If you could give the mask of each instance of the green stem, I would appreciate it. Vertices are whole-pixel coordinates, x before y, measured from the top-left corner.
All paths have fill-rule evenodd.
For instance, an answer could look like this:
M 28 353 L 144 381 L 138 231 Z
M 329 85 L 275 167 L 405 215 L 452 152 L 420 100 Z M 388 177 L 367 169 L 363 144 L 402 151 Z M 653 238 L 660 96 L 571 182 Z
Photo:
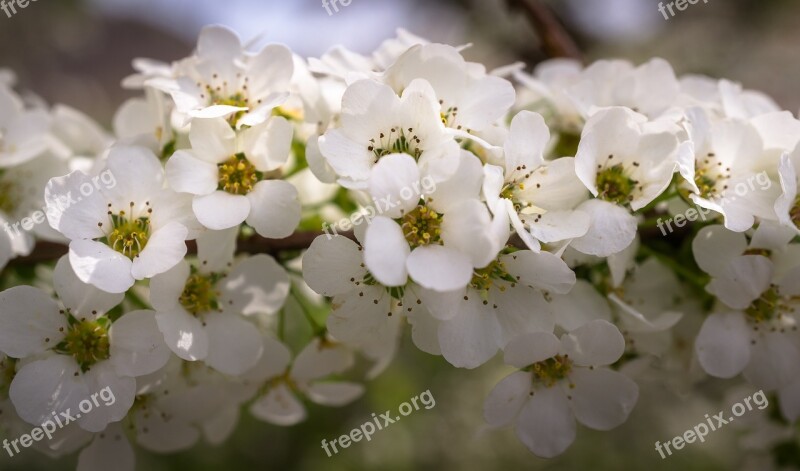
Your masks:
M 301 309 L 306 319 L 309 323 L 314 331 L 315 335 L 319 335 L 324 332 L 325 332 L 326 328 L 318 323 L 313 317 L 310 312 L 308 308 L 303 301 L 303 297 L 298 291 L 294 285 L 292 285 L 291 290 L 291 294 L 297 302 Z

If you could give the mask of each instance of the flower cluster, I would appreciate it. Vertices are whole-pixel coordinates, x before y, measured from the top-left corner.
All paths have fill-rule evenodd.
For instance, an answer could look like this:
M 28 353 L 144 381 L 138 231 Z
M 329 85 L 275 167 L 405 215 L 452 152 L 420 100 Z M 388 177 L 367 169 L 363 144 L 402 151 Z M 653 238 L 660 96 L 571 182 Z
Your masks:
M 0 411 L 4 421 L 37 424 L 109 386 L 117 397 L 113 406 L 86 414 L 39 448 L 56 457 L 80 450 L 79 470 L 133 469 L 133 445 L 159 453 L 179 452 L 201 441 L 220 444 L 232 433 L 244 405 L 257 419 L 288 427 L 307 417 L 306 401 L 327 406 L 347 405 L 364 393 L 363 383 L 388 368 L 406 331 L 417 348 L 460 368 L 475 369 L 501 354 L 512 372 L 486 393 L 484 417 L 492 428 L 512 425 L 520 441 L 536 456 L 557 457 L 576 440 L 576 423 L 606 431 L 624 424 L 638 401 L 642 382 L 693 384 L 707 376 L 738 377 L 777 396 L 782 419 L 794 423 L 800 418 L 800 336 L 795 308 L 800 298 L 800 122 L 766 96 L 727 81 L 698 76 L 677 77 L 669 64 L 659 58 L 638 66 L 622 61 L 600 61 L 586 67 L 574 61 L 549 60 L 528 74 L 519 65 L 491 71 L 464 58 L 464 48 L 432 43 L 403 31 L 366 57 L 339 47 L 319 58 L 305 60 L 279 44 L 255 49 L 222 26 L 203 29 L 194 55 L 169 64 L 139 59 L 123 85 L 142 93 L 119 107 L 111 135 L 73 109 L 20 99 L 9 73 L 0 76 L 0 221 L 9 225 L 44 207 L 47 218 L 28 232 L 0 231 L 0 287 L 0 377 Z M 307 236 L 372 202 L 384 202 L 382 211 L 348 234 Z M 67 253 L 55 263 L 28 270 L 37 241 L 65 244 Z M 663 237 L 655 222 L 700 208 L 710 216 Z M 310 244 L 273 244 L 272 239 L 291 241 L 300 233 Z M 371 362 L 366 374 L 354 369 L 357 356 Z M 113 175 L 114 185 L 97 185 L 102 175 Z

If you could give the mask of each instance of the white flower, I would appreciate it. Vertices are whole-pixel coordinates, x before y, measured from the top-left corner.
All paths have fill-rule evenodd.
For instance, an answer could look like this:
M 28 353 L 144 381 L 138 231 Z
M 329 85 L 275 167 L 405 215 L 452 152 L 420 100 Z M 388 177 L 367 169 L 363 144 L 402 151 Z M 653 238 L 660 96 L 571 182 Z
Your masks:
M 583 72 L 580 80 L 568 87 L 567 92 L 586 118 L 607 107 L 623 106 L 641 113 L 651 118 L 657 117 L 672 107 L 681 89 L 670 64 L 663 59 L 655 58 L 637 67 L 627 61 L 617 60 L 600 60 L 587 67 Z
M 613 325 L 597 319 L 559 338 L 549 332 L 536 332 L 519 335 L 505 347 L 505 363 L 523 369 L 509 375 L 498 384 L 486 399 L 484 406 L 484 417 L 491 426 L 497 427 L 514 424 L 517 436 L 535 455 L 548 458 L 562 454 L 576 438 L 576 420 L 590 428 L 598 430 L 610 430 L 625 422 L 638 399 L 638 386 L 626 376 L 605 367 L 618 360 L 623 353 L 625 345 L 623 337 Z
M 255 54 L 245 51 L 238 36 L 233 31 L 221 26 L 209 26 L 202 29 L 198 42 L 196 55 L 179 63 L 171 78 L 155 77 L 143 83 L 170 94 L 175 102 L 177 111 L 186 116 L 184 123 L 196 118 L 227 118 L 238 126 L 254 126 L 267 120 L 272 109 L 286 99 L 294 65 L 291 51 L 283 45 L 268 45 Z
M 185 240 L 194 238 L 198 228 L 189 208 L 190 199 L 164 188 L 164 171 L 158 159 L 148 149 L 136 147 L 116 147 L 111 149 L 104 171 L 114 176 L 116 184 L 108 187 L 78 170 L 66 176 L 51 179 L 46 188 L 47 217 L 51 226 L 70 240 L 70 262 L 79 278 L 107 292 L 120 293 L 127 291 L 136 282 L 166 272 L 182 260 L 187 251 Z
M 519 251 L 503 255 L 484 268 L 476 270 L 466 289 L 444 294 L 438 303 L 428 303 L 428 309 L 432 316 L 439 320 L 437 334 L 438 342 L 443 356 L 456 367 L 475 368 L 485 363 L 508 344 L 515 335 L 536 331 L 552 332 L 555 324 L 556 312 L 549 303 L 550 294 L 564 294 L 570 291 L 575 282 L 575 275 L 560 258 L 547 252 Z
M 115 135 L 125 144 L 146 146 L 163 157 L 167 157 L 171 155 L 169 143 L 174 143 L 175 137 L 174 131 L 170 121 L 171 103 L 167 103 L 167 98 L 160 91 L 147 87 L 143 98 L 131 98 L 121 105 L 114 116 L 113 127 Z
M 183 261 L 166 273 L 154 277 L 151 283 L 151 300 L 157 313 L 155 318 L 169 348 L 182 359 L 189 361 L 203 361 L 216 370 L 229 375 L 240 375 L 254 366 L 261 356 L 263 347 L 257 324 L 245 318 L 259 313 L 274 314 L 281 309 L 289 292 L 289 280 L 285 270 L 267 255 L 257 255 L 224 265 L 209 263 L 201 248 L 199 264 L 193 265 Z
M 474 269 L 487 267 L 505 245 L 509 237 L 509 223 L 506 211 L 496 211 L 494 217 L 479 197 L 483 173 L 479 160 L 472 154 L 462 150 L 460 161 L 454 175 L 449 180 L 436 184 L 436 189 L 421 202 L 418 198 L 404 199 L 402 190 L 419 184 L 420 174 L 410 155 L 396 154 L 383 157 L 373 169 L 371 179 L 373 196 L 386 194 L 390 200 L 403 202 L 397 207 L 375 218 L 367 229 L 364 237 L 365 263 L 372 275 L 385 286 L 403 286 L 409 276 L 422 287 L 438 291 L 452 291 L 465 287 L 470 281 Z
M 696 205 L 723 214 L 727 229 L 740 232 L 752 228 L 756 217 L 775 220 L 774 204 L 779 191 L 764 171 L 770 158 L 759 133 L 751 123 L 730 119 L 712 121 L 706 113 L 698 108 L 687 111 L 688 121 L 687 126 L 690 138 L 688 152 L 680 154 L 680 172 L 684 179 L 683 187 L 690 192 L 689 196 Z M 781 175 L 788 177 L 789 170 L 782 164 Z
M 549 130 L 540 114 L 524 111 L 514 117 L 504 147 L 504 168 L 486 164 L 483 192 L 490 208 L 498 207 L 498 200 L 502 198 L 501 206 L 507 213 L 516 232 L 531 250 L 539 251 L 541 242 L 551 243 L 584 236 L 589 229 L 591 216 L 574 208 L 587 199 L 588 192 L 576 175 L 573 158 L 562 158 L 545 163 L 544 152 L 550 138 Z
M 211 230 L 222 230 L 231 228 L 247 222 L 262 236 L 272 238 L 284 238 L 292 234 L 300 220 L 301 210 L 296 188 L 288 182 L 271 178 L 285 164 L 288 157 L 292 138 L 292 127 L 283 117 L 273 117 L 267 121 L 238 133 L 222 118 L 194 120 L 189 138 L 192 144 L 192 150 L 176 152 L 166 164 L 167 178 L 171 188 L 178 192 L 193 194 L 192 207 L 195 215 L 200 223 Z
M 296 396 L 303 395 L 316 404 L 336 407 L 345 405 L 355 400 L 363 394 L 364 388 L 361 384 L 345 381 L 323 381 L 330 375 L 341 373 L 353 366 L 353 354 L 343 346 L 334 344 L 324 339 L 316 338 L 304 348 L 292 363 L 290 350 L 279 341 L 269 338 L 265 338 L 265 353 L 261 361 L 246 377 L 251 380 L 260 380 L 266 387 L 266 393 L 257 398 L 250 407 L 250 412 L 257 418 L 276 425 L 287 426 L 294 425 L 306 419 L 306 409 Z
M 515 102 L 515 92 L 513 86 L 505 79 L 487 74 L 484 65 L 467 62 L 455 47 L 441 44 L 426 44 L 411 47 L 388 68 L 383 76 L 383 80 L 399 94 L 410 86 L 415 80 L 422 79 L 430 84 L 440 105 L 439 110 L 441 120 L 450 128 L 468 133 L 475 131 L 482 131 L 501 119 Z
M 783 253 L 767 248 L 752 248 L 754 252 L 774 256 L 778 263 L 773 263 L 766 255 L 746 254 L 747 245 L 744 235 L 728 232 L 720 226 L 709 226 L 700 231 L 693 244 L 696 259 L 701 268 L 712 275 L 712 279 L 705 289 L 724 303 L 705 320 L 695 344 L 699 362 L 706 372 L 717 377 L 730 378 L 742 373 L 748 381 L 766 390 L 773 390 L 787 386 L 800 376 L 800 337 L 797 333 L 797 319 L 794 312 L 798 307 L 797 296 L 800 292 L 800 258 L 795 252 Z
M 122 295 L 108 294 L 82 282 L 75 276 L 65 256 L 59 261 L 54 274 L 54 285 L 60 299 L 60 304 L 38 289 L 26 286 L 12 288 L 0 294 L 0 351 L 11 357 L 24 360 L 12 382 L 9 395 L 20 417 L 32 424 L 40 424 L 51 418 L 51 414 L 71 410 L 81 427 L 89 431 L 102 431 L 107 424 L 123 419 L 133 403 L 136 387 L 135 377 L 150 373 L 162 367 L 169 359 L 169 351 L 157 329 L 154 311 L 133 311 L 113 321 L 104 314 L 122 301 Z M 96 407 L 91 413 L 80 416 L 78 404 L 106 387 L 110 388 L 116 398 L 113 404 Z
M 4 170 L 0 169 L 0 219 L 9 224 L 4 231 L 11 241 L 14 255 L 29 255 L 34 248 L 36 236 L 53 241 L 62 241 L 63 237 L 47 225 L 42 219 L 34 220 L 36 213 L 40 213 L 39 219 L 44 216 L 41 212 L 45 202 L 43 189 L 51 178 L 69 173 L 68 162 L 47 152 L 27 162 Z M 26 227 L 22 224 L 26 219 L 34 223 L 32 227 Z
M 372 167 L 387 155 L 404 153 L 411 157 L 418 163 L 420 176 L 430 176 L 438 183 L 451 175 L 458 155 L 457 144 L 442 122 L 435 94 L 430 84 L 422 80 L 415 80 L 399 96 L 388 86 L 373 80 L 361 80 L 349 86 L 342 99 L 341 127 L 327 131 L 319 140 L 319 150 L 339 177 L 339 183 L 348 188 L 368 189 Z
M 57 144 L 50 134 L 52 120 L 47 111 L 40 109 L 25 109 L 23 102 L 8 86 L 0 84 L 0 169 L 11 167 L 28 161 L 40 155 L 53 146 Z
M 637 220 L 626 208 L 636 211 L 645 207 L 669 187 L 676 165 L 678 139 L 670 132 L 646 132 L 641 128 L 646 121 L 645 117 L 626 108 L 611 108 L 596 114 L 587 122 L 575 160 L 575 171 L 580 179 L 596 198 L 579 207 L 592 216 L 592 225 L 587 235 L 573 242 L 571 246 L 581 252 L 602 257 L 621 252 L 633 242 L 637 228 Z
M 378 363 L 378 367 L 387 365 L 394 356 L 401 330 L 405 305 L 410 309 L 419 309 L 414 296 L 414 291 L 420 291 L 419 287 L 389 288 L 382 285 L 369 273 L 364 263 L 364 253 L 361 246 L 343 236 L 335 236 L 330 239 L 325 236 L 318 236 L 303 257 L 303 278 L 310 288 L 321 295 L 332 297 L 332 310 L 328 317 L 327 327 L 333 337 L 349 346 L 363 351 L 366 356 Z M 379 369 L 373 369 L 372 374 L 376 374 Z
M 546 60 L 536 65 L 532 76 L 519 70 L 512 75 L 522 86 L 517 92 L 517 102 L 523 108 L 538 112 L 547 117 L 548 121 L 552 128 L 558 131 L 559 139 L 568 139 L 572 136 L 579 136 L 583 127 L 584 119 L 581 111 L 567 93 L 568 88 L 582 79 L 583 66 L 579 61 L 572 59 L 559 58 Z

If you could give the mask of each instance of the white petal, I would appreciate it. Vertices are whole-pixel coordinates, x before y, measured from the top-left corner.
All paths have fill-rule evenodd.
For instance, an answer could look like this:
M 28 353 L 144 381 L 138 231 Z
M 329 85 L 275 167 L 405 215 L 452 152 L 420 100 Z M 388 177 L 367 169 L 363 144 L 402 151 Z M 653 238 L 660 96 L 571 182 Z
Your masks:
M 23 358 L 44 352 L 58 344 L 65 335 L 60 330 L 66 330 L 67 326 L 66 317 L 59 313 L 59 306 L 45 293 L 39 289 L 28 286 L 18 286 L 0 293 L 0 351 L 13 358 Z
M 742 255 L 747 248 L 747 241 L 744 234 L 730 231 L 721 225 L 711 225 L 701 229 L 692 242 L 694 257 L 700 268 L 705 272 L 715 276 L 727 273 L 729 261 L 735 257 Z
M 136 379 L 117 375 L 112 364 L 107 361 L 93 366 L 84 376 L 89 391 L 92 395 L 100 394 L 94 398 L 100 403 L 88 413 L 81 412 L 81 417 L 76 417 L 81 428 L 91 432 L 102 432 L 111 423 L 119 422 L 124 419 L 133 405 L 136 393 Z M 87 401 L 90 399 L 88 395 L 83 401 Z
M 724 378 L 731 378 L 741 373 L 750 361 L 751 354 L 750 349 L 751 330 L 748 326 L 742 313 L 715 313 L 707 317 L 696 339 L 695 348 L 700 364 L 707 373 L 713 376 Z
M 442 353 L 446 360 L 456 367 L 472 369 L 484 364 L 494 356 L 501 347 L 500 330 L 499 324 L 491 311 L 491 306 L 485 307 L 479 299 L 471 299 L 460 304 L 459 314 L 451 319 L 440 323 L 438 335 Z M 473 297 L 477 298 L 476 292 Z
M 48 420 L 52 419 L 52 412 L 60 413 L 70 409 L 74 412 L 79 410 L 78 404 L 89 396 L 89 391 L 81 374 L 78 364 L 70 357 L 62 355 L 53 355 L 43 360 L 35 361 L 24 366 L 17 372 L 9 390 L 9 396 L 20 418 L 31 424 L 41 424 Z
M 287 426 L 294 425 L 303 421 L 306 417 L 306 412 L 304 407 L 285 384 L 280 384 L 272 389 L 264 396 L 258 399 L 251 405 L 250 410 L 251 414 L 257 418 L 267 422 L 282 426 Z
M 235 264 L 231 270 L 219 286 L 221 290 L 220 302 L 221 308 L 227 312 L 249 316 L 260 313 L 271 314 L 277 313 L 283 306 L 289 293 L 290 285 L 289 278 L 286 270 L 271 257 L 264 254 L 258 254 L 242 260 Z
M 127 313 L 111 325 L 109 333 L 111 359 L 119 375 L 136 377 L 150 374 L 162 368 L 169 360 L 170 352 L 158 327 L 155 317 L 155 312 L 142 310 Z
M 772 280 L 774 271 L 772 262 L 766 257 L 758 255 L 748 255 L 734 258 L 728 265 L 727 269 L 723 274 L 712 279 L 706 289 L 710 293 L 715 295 L 728 306 L 735 309 L 745 309 L 768 289 Z
M 198 257 L 203 272 L 221 272 L 227 270 L 232 263 L 235 255 L 239 228 L 235 228 L 219 231 L 214 231 L 208 230 L 199 235 L 196 241 L 197 245 Z
M 75 273 L 82 282 L 91 284 L 104 291 L 111 293 L 124 293 L 136 282 L 131 274 L 132 266 L 131 260 L 120 253 L 113 250 L 104 244 L 88 240 L 74 240 L 70 244 L 69 260 Z
M 612 319 L 610 306 L 606 300 L 596 289 L 593 285 L 583 280 L 578 280 L 569 295 L 555 296 L 551 304 L 553 310 L 558 313 L 556 320 L 559 325 L 567 331 L 571 331 L 595 319 L 603 319 L 608 321 Z
M 309 287 L 319 294 L 326 296 L 332 296 L 345 293 L 355 288 L 355 281 L 362 281 L 366 275 L 366 271 L 361 265 L 363 258 L 362 252 L 356 243 L 342 236 L 326 236 L 318 236 L 313 242 L 303 257 L 303 277 Z
M 295 379 L 301 381 L 309 381 L 324 378 L 332 374 L 342 373 L 353 365 L 354 359 L 352 352 L 342 345 L 322 343 L 319 338 L 315 338 L 297 356 L 291 370 L 291 376 Z
M 51 179 L 46 186 L 44 195 L 47 206 L 46 213 L 50 226 L 71 239 L 92 239 L 101 237 L 105 235 L 97 223 L 108 221 L 107 212 L 108 201 L 105 201 L 99 191 L 92 191 L 90 195 L 83 197 L 80 188 L 89 186 L 94 187 L 90 177 L 79 171 L 74 171 L 68 175 Z
M 354 401 L 364 394 L 364 386 L 358 383 L 346 382 L 317 382 L 312 384 L 306 391 L 309 399 L 318 404 L 328 406 L 338 407 L 346 405 Z
M 371 274 L 382 284 L 386 286 L 402 286 L 407 282 L 408 272 L 406 266 L 406 261 L 411 251 L 399 224 L 388 218 L 380 216 L 374 219 L 367 229 L 364 242 L 364 261 Z
M 624 423 L 638 400 L 638 387 L 636 383 L 626 376 L 618 372 L 603 368 L 591 370 L 586 368 L 577 368 L 569 376 L 574 388 L 570 386 L 571 404 L 577 420 L 584 425 L 596 430 L 610 430 Z
M 574 441 L 576 433 L 576 422 L 566 397 L 561 388 L 555 387 L 538 390 L 524 405 L 516 423 L 516 434 L 519 439 L 531 452 L 540 457 L 551 458 L 563 453 Z
M 134 259 L 131 274 L 138 280 L 149 278 L 167 271 L 173 267 L 183 259 L 187 252 L 185 241 L 188 235 L 188 228 L 177 222 L 170 222 L 165 226 L 155 231 L 150 237 L 143 251 Z
M 250 200 L 246 196 L 230 194 L 222 191 L 217 191 L 212 194 L 195 198 L 192 205 L 195 215 L 200 223 L 207 228 L 214 230 L 222 230 L 231 228 L 237 226 L 245 221 L 250 214 L 251 210 Z
M 219 118 L 244 109 L 236 107 L 210 107 L 205 110 L 205 114 L 218 114 L 219 117 L 211 119 L 198 119 L 193 121 L 189 137 L 193 150 L 199 158 L 213 164 L 219 164 L 234 156 L 236 152 L 235 143 L 236 134 L 225 119 Z M 219 114 L 214 112 L 219 109 Z
M 775 390 L 788 384 L 800 376 L 800 348 L 797 344 L 796 339 L 789 334 L 778 332 L 766 332 L 756 339 L 756 343 L 752 346 L 750 362 L 743 372 L 745 379 L 752 384 L 765 390 Z
M 101 193 L 111 200 L 105 203 L 113 203 L 115 208 L 127 208 L 131 200 L 140 204 L 162 189 L 164 178 L 164 170 L 161 163 L 151 150 L 141 147 L 116 146 L 111 148 L 108 155 L 106 169 L 114 176 L 115 186 L 107 188 L 100 187 Z
M 301 220 L 301 206 L 296 188 L 288 182 L 279 180 L 260 181 L 247 196 L 250 201 L 250 213 L 246 220 L 261 236 L 276 239 L 285 238 L 292 234 Z
M 156 321 L 167 345 L 177 356 L 187 361 L 204 360 L 208 354 L 209 343 L 208 336 L 200 320 L 179 307 L 166 312 L 159 311 L 156 315 Z
M 605 320 L 595 320 L 590 322 L 561 337 L 562 351 L 568 354 L 575 364 L 582 366 L 610 365 L 618 360 L 624 352 L 626 342 L 616 326 Z
M 216 313 L 206 317 L 206 331 L 208 335 L 209 343 L 208 355 L 205 361 L 211 367 L 222 373 L 236 376 L 244 373 L 256 365 L 263 353 L 263 342 L 256 326 L 240 316 L 229 314 Z
M 535 253 L 531 251 L 524 250 L 508 255 L 503 255 L 501 259 L 508 273 L 515 277 L 521 283 L 545 291 L 561 294 L 568 293 L 574 285 L 576 280 L 574 273 L 561 258 L 548 252 Z
M 588 233 L 583 237 L 573 240 L 571 246 L 582 253 L 604 257 L 620 252 L 626 248 L 633 242 L 637 232 L 638 220 L 625 209 L 614 204 L 594 199 L 581 204 L 578 209 L 590 215 L 592 222 Z
M 419 203 L 421 192 L 420 173 L 416 161 L 408 154 L 392 154 L 382 157 L 372 168 L 369 181 L 369 189 L 371 197 L 377 202 L 384 216 L 394 219 L 400 218 L 415 208 Z
M 269 172 L 277 169 L 286 163 L 290 153 L 293 135 L 293 127 L 284 117 L 274 117 L 262 125 L 251 127 L 242 133 L 243 146 L 246 157 L 260 172 Z
M 195 157 L 190 151 L 179 150 L 173 154 L 166 164 L 166 174 L 169 185 L 174 191 L 182 193 L 189 193 L 195 195 L 206 195 L 214 192 L 217 188 L 219 184 L 219 170 L 216 164 L 205 161 Z
M 483 414 L 486 421 L 489 425 L 496 427 L 504 426 L 509 424 L 516 418 L 526 401 L 530 398 L 529 394 L 532 389 L 532 380 L 530 372 L 516 371 L 502 379 L 493 389 L 485 400 L 483 407 Z
M 412 279 L 424 288 L 442 292 L 453 291 L 466 287 L 472 278 L 473 267 L 469 257 L 461 252 L 444 246 L 434 245 L 418 247 L 409 255 L 406 264 L 408 272 Z
M 167 311 L 175 309 L 181 309 L 180 304 L 180 297 L 190 276 L 191 269 L 189 263 L 182 261 L 166 272 L 153 277 L 150 281 L 150 301 L 153 307 L 158 311 Z
M 504 350 L 504 363 L 520 368 L 524 368 L 557 355 L 559 351 L 560 345 L 559 339 L 553 334 L 549 332 L 532 332 L 519 335 L 513 338 L 506 346 Z
M 528 111 L 522 111 L 514 117 L 511 123 L 508 139 L 504 146 L 506 170 L 509 174 L 513 173 L 518 167 L 525 166 L 527 171 L 533 171 L 543 163 L 543 153 L 545 148 L 550 140 L 550 132 L 544 120 L 540 114 Z
M 115 294 L 107 293 L 80 281 L 70 265 L 68 257 L 60 258 L 53 272 L 53 282 L 55 290 L 64 306 L 72 310 L 73 315 L 80 318 L 104 314 L 122 302 L 124 298 L 123 293 Z

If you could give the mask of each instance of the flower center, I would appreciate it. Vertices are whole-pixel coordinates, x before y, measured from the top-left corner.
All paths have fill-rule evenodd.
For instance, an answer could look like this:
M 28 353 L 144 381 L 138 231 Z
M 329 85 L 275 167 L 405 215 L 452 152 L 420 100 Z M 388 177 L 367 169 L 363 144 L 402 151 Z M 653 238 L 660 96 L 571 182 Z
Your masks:
M 262 177 L 261 173 L 248 161 L 243 153 L 239 153 L 222 163 L 218 165 L 219 173 L 218 189 L 236 195 L 246 195 L 252 190 L 254 186 Z
M 219 306 L 217 298 L 218 294 L 214 287 L 219 277 L 216 275 L 203 275 L 195 272 L 187 281 L 179 300 L 181 305 L 189 312 L 195 316 L 202 313 L 218 310 Z
M 772 320 L 780 316 L 780 312 L 783 308 L 782 299 L 776 287 L 772 286 L 766 291 L 747 308 L 745 312 L 749 319 L 756 323 L 767 322 Z
M 74 357 L 76 361 L 84 372 L 97 363 L 106 360 L 110 357 L 110 345 L 108 331 L 105 326 L 98 321 L 86 320 L 82 320 L 72 324 L 67 333 L 61 346 L 64 352 Z
M 506 284 L 496 284 L 501 280 L 515 283 L 516 279 L 507 272 L 505 266 L 499 259 L 496 259 L 484 268 L 474 270 L 470 286 L 479 291 L 486 292 L 492 287 L 496 285 L 501 292 L 506 290 Z
M 137 257 L 144 249 L 149 239 L 150 233 L 150 226 L 149 217 L 144 217 L 134 218 L 128 215 L 125 211 L 121 211 L 116 215 L 109 211 L 112 229 L 107 238 L 108 244 L 112 249 L 124 255 L 132 260 Z M 148 213 L 152 212 L 152 209 L 148 209 Z
M 558 355 L 536 363 L 530 367 L 533 374 L 533 382 L 541 384 L 548 388 L 554 386 L 557 382 L 566 378 L 572 369 L 572 362 L 567 356 Z
M 405 237 L 412 249 L 421 246 L 437 243 L 441 240 L 441 233 L 442 215 L 436 212 L 425 205 L 420 204 L 413 210 L 405 215 L 401 220 L 401 224 Z
M 378 139 L 370 139 L 367 147 L 369 151 L 373 153 L 375 157 L 375 163 L 383 156 L 396 153 L 405 153 L 417 159 L 420 157 L 422 152 L 420 148 L 421 141 L 416 134 L 413 134 L 413 128 L 404 129 L 398 126 L 393 128 L 387 133 L 381 132 Z
M 440 112 L 441 120 L 446 127 L 450 127 L 454 124 L 458 117 L 459 112 L 458 107 L 448 107 L 447 109 Z M 458 128 L 461 129 L 461 127 Z
M 624 205 L 633 199 L 633 190 L 635 189 L 636 181 L 627 176 L 622 164 L 618 164 L 607 168 L 598 173 L 596 181 L 599 195 L 597 196 L 603 200 L 622 205 Z
M 706 158 L 703 159 L 702 163 L 697 164 L 695 172 L 695 183 L 699 190 L 699 195 L 706 199 L 711 199 L 718 196 L 718 187 L 720 183 L 730 178 L 730 168 L 722 169 L 723 162 L 715 161 L 715 153 L 708 153 Z M 723 190 L 728 188 L 723 186 Z

